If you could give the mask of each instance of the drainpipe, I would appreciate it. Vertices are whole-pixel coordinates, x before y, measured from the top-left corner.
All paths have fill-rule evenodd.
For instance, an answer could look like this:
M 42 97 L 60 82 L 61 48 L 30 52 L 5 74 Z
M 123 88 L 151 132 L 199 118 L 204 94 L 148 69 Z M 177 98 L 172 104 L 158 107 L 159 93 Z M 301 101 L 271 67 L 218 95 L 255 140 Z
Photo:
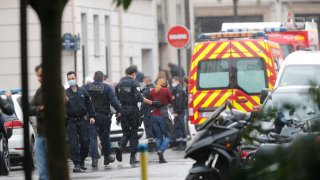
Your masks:
M 124 8 L 120 7 L 118 9 L 119 23 L 118 21 L 119 25 L 119 44 L 120 60 L 120 75 L 121 77 L 124 73 L 124 68 L 125 70 L 124 63 L 124 58 L 125 60 L 124 53 L 124 46 L 123 29 L 123 21 L 122 19 L 123 9 Z

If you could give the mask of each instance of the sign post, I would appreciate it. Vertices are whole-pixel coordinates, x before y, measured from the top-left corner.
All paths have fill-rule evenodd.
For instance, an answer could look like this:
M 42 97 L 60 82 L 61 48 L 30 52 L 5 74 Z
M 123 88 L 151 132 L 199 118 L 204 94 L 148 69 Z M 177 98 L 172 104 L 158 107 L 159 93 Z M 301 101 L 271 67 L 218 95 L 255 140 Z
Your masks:
M 77 52 L 80 48 L 80 35 L 73 35 L 70 33 L 65 33 L 62 37 L 62 49 L 65 50 L 70 51 L 74 51 L 74 65 L 75 71 L 77 74 Z
M 184 26 L 180 25 L 176 25 L 169 29 L 167 36 L 168 43 L 172 46 L 178 49 L 178 58 L 179 76 L 180 80 L 183 80 L 183 77 L 181 77 L 181 49 L 185 48 L 188 44 L 190 40 L 190 34 L 188 29 Z

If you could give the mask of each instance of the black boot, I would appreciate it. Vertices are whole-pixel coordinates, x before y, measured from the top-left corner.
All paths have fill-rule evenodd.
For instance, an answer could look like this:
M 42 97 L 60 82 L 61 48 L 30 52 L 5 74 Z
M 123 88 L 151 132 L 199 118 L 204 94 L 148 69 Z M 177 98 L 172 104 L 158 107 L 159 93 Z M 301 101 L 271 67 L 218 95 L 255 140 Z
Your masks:
M 136 158 L 136 156 L 135 155 L 131 155 L 130 158 L 130 164 L 138 164 L 139 162 Z
M 164 156 L 162 152 L 158 151 L 157 153 L 159 157 L 159 162 L 160 164 L 164 163 L 168 163 L 167 162 L 164 158 Z
M 94 167 L 98 167 L 98 159 L 97 158 L 93 158 L 92 161 L 92 165 L 90 166 Z
M 73 170 L 73 172 L 81 172 L 81 169 L 79 168 L 81 168 L 80 165 L 81 164 L 75 164 L 75 166 Z
M 179 149 L 180 151 L 180 147 L 181 141 L 177 141 L 174 143 L 174 147 L 173 145 L 172 150 L 178 151 Z
M 113 163 L 115 160 L 116 159 L 112 156 L 108 156 L 104 158 L 104 165 L 109 165 L 109 163 Z
M 184 151 L 186 148 L 186 141 L 180 141 L 178 147 L 179 152 L 180 151 Z
M 83 160 L 80 164 L 80 168 L 83 170 L 87 170 L 87 167 L 86 169 L 85 164 Z
M 122 150 L 119 146 L 119 148 L 116 148 L 115 152 L 116 150 L 116 158 L 118 162 L 122 162 Z

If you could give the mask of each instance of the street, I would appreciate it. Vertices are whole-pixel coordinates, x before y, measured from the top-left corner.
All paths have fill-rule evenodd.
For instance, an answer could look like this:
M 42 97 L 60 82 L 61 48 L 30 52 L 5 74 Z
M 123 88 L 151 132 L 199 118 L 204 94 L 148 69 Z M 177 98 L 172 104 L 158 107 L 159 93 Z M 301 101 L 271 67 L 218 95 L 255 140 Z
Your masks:
M 88 180 L 90 179 L 101 180 L 107 179 L 126 180 L 128 179 L 133 180 L 137 180 L 141 179 L 141 174 L 140 165 L 129 165 L 129 154 L 127 153 L 123 155 L 123 162 L 117 162 L 112 163 L 108 166 L 103 166 L 103 156 L 99 160 L 99 167 L 94 169 L 91 166 L 91 159 L 92 158 L 88 157 L 85 163 L 86 163 L 87 170 L 80 173 L 72 173 L 73 165 L 69 159 L 69 165 L 70 179 Z M 165 152 L 165 156 L 168 163 L 162 164 L 158 164 L 158 155 L 154 152 L 148 154 L 149 163 L 148 170 L 149 180 L 183 180 L 186 176 L 193 163 L 192 159 L 183 159 L 184 153 L 183 151 L 174 151 L 170 149 Z M 21 167 L 13 167 L 10 172 L 9 176 L 0 177 L 1 180 L 24 180 L 24 175 L 23 171 Z M 38 179 L 38 175 L 35 170 L 33 174 L 33 179 Z M 140 156 L 140 154 L 137 155 Z

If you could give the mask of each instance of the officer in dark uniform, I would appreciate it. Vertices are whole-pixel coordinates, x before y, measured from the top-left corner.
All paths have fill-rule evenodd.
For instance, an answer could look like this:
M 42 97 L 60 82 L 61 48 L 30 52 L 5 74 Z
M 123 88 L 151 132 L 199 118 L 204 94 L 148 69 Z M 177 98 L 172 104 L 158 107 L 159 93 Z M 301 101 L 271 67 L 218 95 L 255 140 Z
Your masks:
M 71 155 L 71 159 L 75 166 L 72 172 L 79 172 L 87 169 L 85 166 L 84 161 L 88 154 L 89 146 L 89 138 L 86 119 L 86 115 L 88 114 L 90 123 L 93 124 L 95 123 L 94 114 L 94 110 L 93 105 L 90 99 L 88 92 L 82 88 L 77 86 L 76 73 L 72 71 L 67 73 L 68 84 L 71 86 L 66 90 L 67 102 L 67 109 L 68 131 L 68 139 L 70 147 Z M 78 146 L 80 142 L 80 147 Z
M 176 146 L 173 150 L 185 150 L 186 146 L 186 139 L 185 120 L 184 122 L 185 114 L 185 99 L 187 98 L 184 90 L 181 83 L 180 84 L 180 79 L 178 76 L 174 76 L 172 80 L 172 91 L 174 98 L 173 105 L 174 125 L 174 136 L 176 140 Z
M 138 102 L 143 102 L 150 105 L 154 105 L 160 102 L 155 101 L 153 102 L 143 97 L 140 92 L 141 91 L 140 86 L 138 82 L 134 80 L 137 72 L 137 68 L 130 66 L 125 70 L 126 76 L 122 78 L 118 84 L 117 84 L 115 92 L 122 106 L 121 123 L 123 134 L 122 138 L 119 142 L 119 146 L 120 150 L 124 149 L 130 140 L 130 153 L 131 151 L 130 160 L 130 164 L 134 164 L 138 163 L 136 157 L 138 141 L 138 127 L 140 126 L 139 119 L 139 109 L 137 105 Z
M 89 92 L 93 104 L 95 109 L 96 124 L 98 131 L 99 135 L 102 139 L 101 140 L 103 144 L 104 150 L 104 165 L 108 165 L 111 161 L 112 162 L 116 161 L 114 157 L 110 156 L 111 150 L 110 135 L 111 121 L 112 113 L 111 115 L 110 104 L 111 104 L 117 112 L 117 116 L 120 116 L 121 108 L 119 103 L 111 86 L 103 82 L 103 72 L 97 71 L 94 75 L 94 82 L 84 87 Z M 116 148 L 117 156 L 117 160 L 122 162 L 122 155 L 120 150 Z M 96 166 L 98 160 L 92 162 Z
M 150 152 L 154 151 L 156 147 L 155 144 L 155 136 L 152 128 L 151 115 L 152 107 L 146 104 L 142 104 L 140 111 L 140 115 L 143 121 L 146 135 L 146 137 L 148 140 L 148 148 L 149 152 Z M 150 99 L 150 93 L 152 88 L 154 88 L 154 86 L 152 82 L 151 77 L 147 76 L 145 76 L 143 80 L 145 86 L 142 90 L 142 93 L 145 98 Z

